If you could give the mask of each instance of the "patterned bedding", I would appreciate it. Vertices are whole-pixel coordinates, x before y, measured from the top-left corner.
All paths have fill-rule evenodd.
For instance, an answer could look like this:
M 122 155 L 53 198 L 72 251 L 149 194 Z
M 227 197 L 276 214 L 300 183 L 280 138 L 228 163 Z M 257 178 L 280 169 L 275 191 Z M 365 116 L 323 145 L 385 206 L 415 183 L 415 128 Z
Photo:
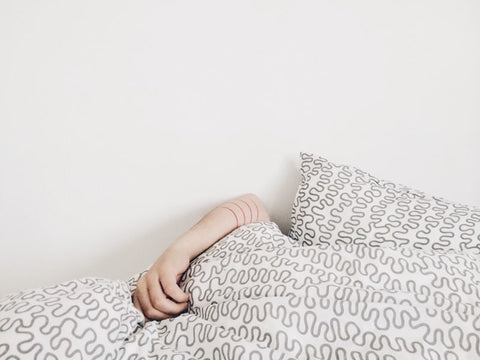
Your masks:
M 242 226 L 215 244 L 195 259 L 181 281 L 182 287 L 192 296 L 188 312 L 167 320 L 145 322 L 143 316 L 133 307 L 130 296 L 140 273 L 128 282 L 86 278 L 51 287 L 14 294 L 0 300 L 0 359 L 295 359 L 380 359 L 384 360 L 403 359 L 480 359 L 480 269 L 478 256 L 459 251 L 431 250 L 366 246 L 362 244 L 336 244 L 302 245 L 281 233 L 276 223 L 264 222 Z

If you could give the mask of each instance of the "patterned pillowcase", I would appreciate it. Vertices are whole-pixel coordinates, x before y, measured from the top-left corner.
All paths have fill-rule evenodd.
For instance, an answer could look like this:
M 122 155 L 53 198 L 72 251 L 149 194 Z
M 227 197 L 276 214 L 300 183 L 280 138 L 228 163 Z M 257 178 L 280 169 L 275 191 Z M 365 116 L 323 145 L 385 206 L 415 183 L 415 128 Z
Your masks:
M 347 243 L 364 244 L 370 246 L 410 246 L 421 249 L 449 249 L 467 251 L 480 255 L 480 208 L 451 202 L 441 198 L 427 195 L 421 192 L 404 186 L 381 180 L 355 167 L 334 164 L 321 157 L 306 153 L 301 153 L 301 172 L 302 180 L 296 195 L 292 212 L 292 223 L 289 236 L 299 241 L 303 245 L 326 243 Z

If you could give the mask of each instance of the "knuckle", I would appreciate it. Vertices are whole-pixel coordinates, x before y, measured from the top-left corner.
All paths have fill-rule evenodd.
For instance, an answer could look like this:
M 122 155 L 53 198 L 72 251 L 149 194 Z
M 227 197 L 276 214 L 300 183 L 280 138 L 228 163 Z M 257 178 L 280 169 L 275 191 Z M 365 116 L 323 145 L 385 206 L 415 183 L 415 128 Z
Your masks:
M 154 310 L 150 308 L 147 308 L 145 311 L 145 315 L 150 318 L 154 318 L 155 316 L 156 315 Z
M 162 300 L 157 298 L 156 298 L 152 300 L 152 305 L 157 309 L 161 308 L 163 304 Z
M 136 291 L 135 293 L 138 299 L 141 299 L 144 295 L 146 292 L 146 286 L 142 285 L 144 284 L 139 284 L 137 287 Z
M 169 283 L 165 285 L 164 288 L 165 292 L 169 293 L 170 294 L 171 292 L 172 294 L 175 288 L 172 284 Z
M 145 280 L 148 282 L 151 282 L 156 280 L 156 278 L 155 274 L 151 273 L 147 273 L 145 276 Z

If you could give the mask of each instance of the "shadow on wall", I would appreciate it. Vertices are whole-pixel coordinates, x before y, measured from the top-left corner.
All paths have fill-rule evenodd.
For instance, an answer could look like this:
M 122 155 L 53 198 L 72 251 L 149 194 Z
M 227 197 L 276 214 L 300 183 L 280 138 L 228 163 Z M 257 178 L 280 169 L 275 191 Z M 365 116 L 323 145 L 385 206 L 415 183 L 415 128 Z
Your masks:
M 288 234 L 291 223 L 291 213 L 295 196 L 301 180 L 301 176 L 297 164 L 298 161 L 296 157 L 295 159 L 289 159 L 283 163 L 283 165 L 280 171 L 280 175 L 274 182 L 270 188 L 273 192 L 268 195 L 268 199 L 266 199 L 266 206 L 271 216 L 271 220 L 279 225 L 280 229 L 284 234 Z
M 168 246 L 172 242 L 192 226 L 205 214 L 212 209 L 212 205 L 206 205 L 201 207 L 185 209 L 181 216 L 174 217 L 148 232 L 130 241 L 126 241 L 109 252 L 94 258 L 79 269 L 80 276 L 96 276 L 112 278 L 128 279 L 132 275 L 149 267 Z M 294 159 L 285 162 L 273 184 L 268 187 L 269 193 L 263 194 L 258 194 L 264 202 L 271 216 L 271 220 L 277 223 L 283 233 L 287 234 L 290 226 L 291 210 L 300 179 L 300 175 Z

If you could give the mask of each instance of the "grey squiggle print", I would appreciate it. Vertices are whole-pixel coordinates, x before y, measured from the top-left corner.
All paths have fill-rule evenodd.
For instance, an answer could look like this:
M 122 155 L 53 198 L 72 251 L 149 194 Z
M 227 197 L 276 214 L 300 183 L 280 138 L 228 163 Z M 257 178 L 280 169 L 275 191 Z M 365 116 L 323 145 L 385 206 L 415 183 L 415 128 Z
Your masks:
M 321 157 L 301 152 L 301 170 L 302 180 L 297 192 L 292 212 L 292 223 L 289 236 L 303 244 L 348 243 L 363 244 L 370 246 L 409 246 L 420 249 L 431 249 L 440 250 L 444 249 L 465 250 L 480 255 L 480 208 L 454 203 L 439 197 L 431 196 L 405 186 L 381 180 L 355 167 L 337 165 Z
M 134 308 L 129 305 L 130 294 L 126 282 L 103 279 L 85 278 L 66 282 L 42 289 L 29 290 L 10 295 L 0 300 L 0 359 L 114 359 L 118 348 L 129 334 L 137 327 L 137 323 L 143 321 L 143 316 Z
M 330 243 L 306 246 L 282 234 L 275 223 L 261 222 L 242 226 L 195 258 L 181 280 L 180 286 L 191 295 L 188 311 L 174 318 L 146 322 L 133 305 L 130 298 L 140 274 L 135 275 L 127 282 L 98 279 L 80 279 L 53 287 L 14 294 L 0 301 L 0 359 L 74 358 L 83 359 L 100 358 L 120 360 L 130 359 L 235 359 L 275 359 L 322 360 L 345 359 L 368 360 L 372 359 L 391 360 L 410 359 L 451 360 L 480 359 L 480 260 L 478 255 L 459 250 L 418 249 L 413 247 L 373 247 L 352 243 Z
M 161 353 L 162 346 L 177 351 L 187 351 L 191 356 L 201 359 L 422 359 L 480 359 L 480 264 L 477 256 L 459 251 L 389 247 L 369 247 L 353 244 L 303 246 L 281 233 L 274 223 L 258 223 L 244 226 L 217 243 L 194 261 L 183 279 L 183 288 L 192 294 L 192 301 L 188 313 L 157 323 L 157 333 L 151 332 L 155 350 Z

